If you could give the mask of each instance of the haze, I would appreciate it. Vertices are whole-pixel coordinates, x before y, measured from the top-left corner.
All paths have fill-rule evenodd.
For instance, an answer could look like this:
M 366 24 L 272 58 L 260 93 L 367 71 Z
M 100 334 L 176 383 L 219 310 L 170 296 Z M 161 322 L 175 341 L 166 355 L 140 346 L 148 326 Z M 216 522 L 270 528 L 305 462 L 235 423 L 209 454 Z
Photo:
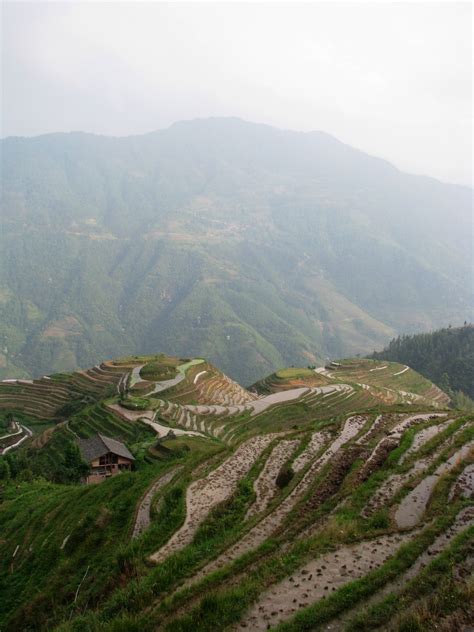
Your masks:
M 34 135 L 60 131 L 81 130 L 101 134 L 130 135 L 165 127 L 178 120 L 212 116 L 232 116 L 298 130 L 322 130 L 357 148 L 387 159 L 405 171 L 430 175 L 445 181 L 471 184 L 472 112 L 471 9 L 470 3 L 333 4 L 99 3 L 72 3 L 7 3 L 3 5 L 2 33 L 2 135 Z

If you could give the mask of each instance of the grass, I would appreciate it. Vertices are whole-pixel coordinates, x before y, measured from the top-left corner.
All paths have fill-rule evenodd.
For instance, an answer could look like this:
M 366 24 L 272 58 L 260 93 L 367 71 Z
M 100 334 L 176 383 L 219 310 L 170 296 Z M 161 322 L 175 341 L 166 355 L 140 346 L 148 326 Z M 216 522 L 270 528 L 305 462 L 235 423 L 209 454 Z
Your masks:
M 285 368 L 287 369 L 282 369 L 276 372 L 275 375 L 278 379 L 284 380 L 301 378 L 310 377 L 314 377 L 316 373 L 312 370 L 307 368 Z
M 24 629 L 51 626 L 70 614 L 74 594 L 88 566 L 92 569 L 92 573 L 84 583 L 75 608 L 82 609 L 86 603 L 93 604 L 124 579 L 128 572 L 121 567 L 119 561 L 119 548 L 127 543 L 129 527 L 134 514 L 128 509 L 135 504 L 151 481 L 164 466 L 158 465 L 139 473 L 124 473 L 97 486 L 70 486 L 41 482 L 8 486 L 3 493 L 3 501 L 0 512 L 0 528 L 3 538 L 0 557 L 1 585 L 0 625 L 5 629 Z M 13 559 L 13 555 L 17 544 L 20 548 Z
M 175 359 L 163 359 L 156 361 L 147 363 L 140 371 L 140 375 L 144 380 L 155 381 L 160 381 L 173 379 L 177 374 L 176 363 Z
M 139 472 L 123 473 L 96 486 L 55 485 L 51 483 L 34 481 L 28 485 L 7 485 L 3 492 L 3 501 L 0 507 L 0 529 L 4 538 L 0 544 L 0 588 L 2 595 L 0 607 L 0 627 L 7 629 L 51 628 L 72 616 L 80 615 L 87 608 L 96 606 L 113 593 L 120 603 L 120 587 L 127 584 L 131 595 L 138 577 L 146 577 L 151 569 L 147 566 L 146 557 L 169 538 L 185 519 L 184 495 L 190 474 L 203 459 L 215 455 L 219 447 L 215 442 L 207 442 L 210 450 L 205 450 L 205 441 L 191 442 L 197 449 L 184 453 L 180 459 L 143 465 Z M 181 461 L 186 468 L 176 483 L 168 486 L 161 492 L 163 500 L 149 529 L 138 539 L 130 542 L 131 525 L 134 518 L 134 508 L 154 479 Z M 78 601 L 73 605 L 75 592 L 88 566 L 90 570 L 82 586 Z M 12 563 L 13 554 L 17 543 L 20 547 Z M 68 536 L 64 549 L 60 547 Z
M 145 398 L 141 398 L 134 396 L 130 396 L 120 402 L 121 406 L 127 409 L 132 410 L 142 411 L 150 409 L 150 400 Z

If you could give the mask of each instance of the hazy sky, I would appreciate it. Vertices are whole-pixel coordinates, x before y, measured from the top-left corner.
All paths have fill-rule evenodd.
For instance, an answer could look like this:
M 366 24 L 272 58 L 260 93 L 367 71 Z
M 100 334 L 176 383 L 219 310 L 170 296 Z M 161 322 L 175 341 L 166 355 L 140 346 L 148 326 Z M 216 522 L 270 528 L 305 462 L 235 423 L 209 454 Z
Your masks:
M 173 121 L 208 116 L 233 116 L 299 130 L 323 130 L 354 146 L 391 161 L 403 170 L 431 175 L 447 181 L 470 183 L 472 160 L 472 28 L 470 3 L 258 3 L 81 3 L 64 1 L 53 3 L 2 3 L 2 135 L 35 135 L 48 132 L 78 130 L 117 135 L 141 133 L 170 125 Z

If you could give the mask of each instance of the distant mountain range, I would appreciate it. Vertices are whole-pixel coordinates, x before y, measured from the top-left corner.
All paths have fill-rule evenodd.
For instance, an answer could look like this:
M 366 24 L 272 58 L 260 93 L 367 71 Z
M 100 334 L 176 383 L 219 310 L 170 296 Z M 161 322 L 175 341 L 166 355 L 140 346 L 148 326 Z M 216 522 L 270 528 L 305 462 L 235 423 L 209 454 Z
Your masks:
M 55 134 L 32 138 L 9 138 L 2 141 L 2 218 L 0 242 L 0 377 L 38 375 L 92 365 L 102 358 L 159 349 L 177 355 L 205 356 L 242 384 L 249 384 L 281 366 L 315 364 L 328 358 L 372 352 L 401 331 L 408 333 L 472 320 L 472 243 L 471 220 L 472 189 L 402 173 L 388 163 L 358 151 L 321 132 L 298 133 L 232 119 L 213 119 L 176 123 L 168 129 L 140 136 L 113 138 L 81 133 Z

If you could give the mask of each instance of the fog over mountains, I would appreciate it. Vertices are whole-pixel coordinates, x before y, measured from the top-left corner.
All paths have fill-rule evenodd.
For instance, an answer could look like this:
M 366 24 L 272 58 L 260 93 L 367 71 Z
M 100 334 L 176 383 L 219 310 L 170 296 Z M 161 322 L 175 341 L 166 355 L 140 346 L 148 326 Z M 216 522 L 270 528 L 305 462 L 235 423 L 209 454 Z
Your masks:
M 227 118 L 179 122 L 167 129 L 140 136 L 113 138 L 82 133 L 54 134 L 32 138 L 8 138 L 2 141 L 2 214 L 0 282 L 0 374 L 4 377 L 39 375 L 92 365 L 105 357 L 161 351 L 177 355 L 204 356 L 245 385 L 281 366 L 304 365 L 381 348 L 395 333 L 420 331 L 472 319 L 472 189 L 400 172 L 385 161 L 367 155 L 321 132 L 299 133 Z

